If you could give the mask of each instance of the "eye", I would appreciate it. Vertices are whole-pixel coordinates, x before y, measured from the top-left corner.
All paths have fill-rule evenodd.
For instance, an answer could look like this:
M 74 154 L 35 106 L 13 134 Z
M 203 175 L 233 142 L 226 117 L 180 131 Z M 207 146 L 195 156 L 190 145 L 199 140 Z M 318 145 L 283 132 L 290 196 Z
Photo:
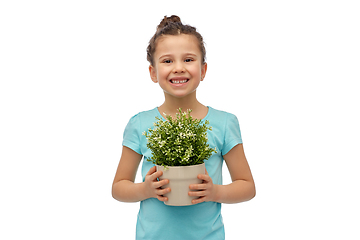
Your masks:
M 190 58 L 188 58 L 184 60 L 186 61 L 184 62 L 190 62 L 194 60 Z
M 162 61 L 164 62 L 162 63 L 171 63 L 172 61 L 167 59 Z

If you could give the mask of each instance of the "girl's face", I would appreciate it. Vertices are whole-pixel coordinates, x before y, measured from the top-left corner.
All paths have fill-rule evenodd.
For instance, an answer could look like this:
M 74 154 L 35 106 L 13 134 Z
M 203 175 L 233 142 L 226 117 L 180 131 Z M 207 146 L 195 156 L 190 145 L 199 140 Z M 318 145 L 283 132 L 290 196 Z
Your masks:
M 150 76 L 155 83 L 158 83 L 165 93 L 177 98 L 183 98 L 195 92 L 198 86 L 205 76 L 207 68 L 207 64 L 202 64 L 202 56 L 198 44 L 197 39 L 195 36 L 184 34 L 178 35 L 167 35 L 163 36 L 158 40 L 154 57 L 154 66 L 149 66 Z

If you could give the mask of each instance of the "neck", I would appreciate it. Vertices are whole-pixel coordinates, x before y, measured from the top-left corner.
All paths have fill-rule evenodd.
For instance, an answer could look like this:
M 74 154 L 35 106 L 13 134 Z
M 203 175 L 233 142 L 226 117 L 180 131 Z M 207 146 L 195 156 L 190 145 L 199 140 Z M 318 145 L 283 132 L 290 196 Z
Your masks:
M 199 116 L 198 118 L 202 118 L 201 116 L 205 113 L 207 112 L 207 107 L 202 104 L 196 99 L 196 96 L 195 91 L 194 93 L 183 98 L 176 98 L 165 93 L 165 102 L 158 108 L 161 114 L 165 113 L 164 112 L 168 115 L 175 116 L 175 115 L 178 111 L 177 109 L 181 108 L 183 112 L 187 111 L 188 109 L 192 109 L 192 111 L 191 115 L 194 117 Z

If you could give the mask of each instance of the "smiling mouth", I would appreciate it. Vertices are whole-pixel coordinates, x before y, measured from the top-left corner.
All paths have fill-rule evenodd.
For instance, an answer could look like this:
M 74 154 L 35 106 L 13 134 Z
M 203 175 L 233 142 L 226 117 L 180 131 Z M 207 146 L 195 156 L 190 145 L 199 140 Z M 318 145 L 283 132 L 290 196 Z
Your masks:
M 189 81 L 189 79 L 186 79 L 182 80 L 170 80 L 170 82 L 174 84 L 178 84 L 185 83 Z

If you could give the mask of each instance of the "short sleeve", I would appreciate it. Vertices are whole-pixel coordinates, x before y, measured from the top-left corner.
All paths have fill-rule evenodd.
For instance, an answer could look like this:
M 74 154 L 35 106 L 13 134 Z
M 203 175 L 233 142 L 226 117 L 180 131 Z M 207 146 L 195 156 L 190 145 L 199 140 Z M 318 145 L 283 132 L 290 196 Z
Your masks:
M 225 133 L 224 146 L 222 150 L 222 155 L 224 155 L 228 153 L 231 149 L 237 145 L 242 143 L 242 139 L 240 129 L 239 123 L 237 117 L 234 115 L 229 113 L 227 116 L 226 120 L 225 129 Z
M 129 121 L 124 131 L 122 145 L 127 147 L 131 149 L 141 155 L 142 155 L 141 151 L 140 142 L 140 132 L 139 134 L 140 128 L 140 118 L 138 115 L 134 115 Z

